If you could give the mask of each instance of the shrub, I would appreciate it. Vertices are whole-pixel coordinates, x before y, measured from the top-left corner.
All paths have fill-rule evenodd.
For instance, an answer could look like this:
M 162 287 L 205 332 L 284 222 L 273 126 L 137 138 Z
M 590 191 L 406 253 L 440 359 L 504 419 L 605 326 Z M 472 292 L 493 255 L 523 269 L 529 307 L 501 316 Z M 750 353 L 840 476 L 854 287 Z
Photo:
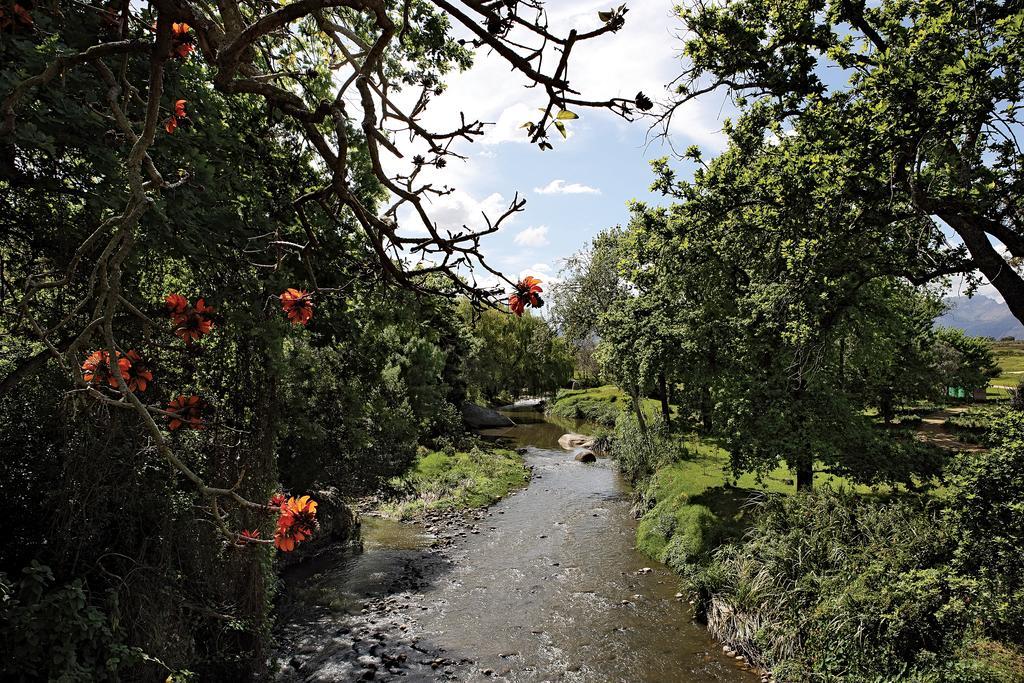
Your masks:
M 68 681 L 119 681 L 121 669 L 149 658 L 140 650 L 128 647 L 104 610 L 90 604 L 83 583 L 77 579 L 63 586 L 57 586 L 51 569 L 34 561 L 24 569 L 21 578 L 17 583 L 0 573 L 0 640 L 5 655 L 0 662 L 0 677 L 7 679 L 38 679 Z

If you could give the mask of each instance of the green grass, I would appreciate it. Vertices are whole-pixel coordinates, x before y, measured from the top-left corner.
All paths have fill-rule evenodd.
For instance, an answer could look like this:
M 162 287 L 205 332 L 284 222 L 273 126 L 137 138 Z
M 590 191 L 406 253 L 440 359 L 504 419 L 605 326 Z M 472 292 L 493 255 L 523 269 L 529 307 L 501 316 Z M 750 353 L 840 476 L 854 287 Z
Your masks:
M 510 450 L 475 448 L 468 452 L 447 453 L 443 452 L 427 452 L 420 455 L 411 471 L 402 477 L 392 480 L 391 485 L 406 494 L 398 500 L 381 506 L 381 514 L 387 518 L 406 519 L 428 510 L 477 508 L 493 504 L 515 489 L 523 486 L 529 479 L 522 457 Z
M 637 533 L 637 549 L 677 570 L 689 563 L 697 561 L 724 541 L 740 536 L 747 528 L 747 502 L 761 492 L 790 493 L 795 491 L 794 474 L 783 464 L 763 476 L 747 472 L 736 479 L 729 470 L 729 455 L 726 450 L 690 435 L 685 442 L 688 459 L 662 467 L 639 489 L 640 498 L 654 504 L 641 518 Z M 886 489 L 852 484 L 843 478 L 825 473 L 816 473 L 814 487 L 844 488 L 865 494 L 879 493 Z
M 552 416 L 573 419 L 580 419 L 605 425 L 614 425 L 616 419 L 622 410 L 632 410 L 631 402 L 628 396 L 615 386 L 607 385 L 588 389 L 559 391 L 548 410 Z M 642 398 L 640 407 L 650 419 L 661 413 L 661 403 L 656 399 Z
M 1008 391 L 999 387 L 1007 386 L 1014 387 L 1024 378 L 1024 341 L 1015 341 L 1011 342 L 992 342 L 991 346 L 1000 369 L 1000 375 L 990 380 L 987 394 L 988 398 L 1006 399 L 1009 395 Z

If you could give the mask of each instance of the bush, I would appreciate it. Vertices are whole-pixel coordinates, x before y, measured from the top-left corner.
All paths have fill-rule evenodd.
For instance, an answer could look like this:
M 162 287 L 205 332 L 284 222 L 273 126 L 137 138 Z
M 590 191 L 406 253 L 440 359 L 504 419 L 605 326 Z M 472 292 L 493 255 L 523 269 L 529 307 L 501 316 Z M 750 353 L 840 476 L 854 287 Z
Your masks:
M 610 455 L 617 460 L 619 469 L 630 482 L 635 484 L 648 478 L 664 465 L 686 458 L 687 454 L 684 443 L 672 435 L 663 421 L 657 416 L 651 420 L 645 431 L 640 426 L 635 416 L 629 412 L 621 412 L 616 419 L 614 435 L 610 441 Z
M 992 428 L 993 437 L 1001 444 L 986 453 L 963 454 L 953 462 L 951 480 L 955 494 L 949 513 L 951 527 L 960 541 L 954 561 L 959 572 L 978 578 L 981 592 L 990 599 L 985 621 L 997 636 L 1019 643 L 1024 642 L 1024 514 L 1024 415 L 1014 411 L 994 422 Z
M 947 510 L 925 497 L 868 498 L 830 489 L 790 496 L 766 496 L 755 511 L 753 525 L 741 542 L 722 545 L 705 566 L 689 567 L 687 586 L 713 633 L 783 680 L 902 681 L 1019 681 L 1016 654 L 1020 641 L 1020 551 L 1011 538 L 1022 527 L 1014 514 L 1022 481 L 1002 478 L 1015 471 L 1008 461 L 984 470 L 965 462 L 959 484 L 964 487 Z M 992 491 L 980 483 L 995 480 Z
M 83 584 L 79 579 L 57 587 L 51 569 L 34 561 L 22 571 L 22 578 L 16 583 L 0 573 L 0 641 L 5 655 L 0 662 L 0 676 L 6 680 L 23 679 L 38 679 L 68 681 L 119 681 L 121 669 L 148 659 L 142 651 L 124 644 L 122 636 L 103 610 L 89 603 Z

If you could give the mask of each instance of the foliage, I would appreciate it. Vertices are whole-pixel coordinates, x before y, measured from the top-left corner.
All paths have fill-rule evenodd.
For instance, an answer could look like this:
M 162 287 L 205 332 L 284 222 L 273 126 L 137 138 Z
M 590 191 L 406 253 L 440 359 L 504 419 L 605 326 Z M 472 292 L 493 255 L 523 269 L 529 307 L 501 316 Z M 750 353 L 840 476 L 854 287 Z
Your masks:
M 731 93 L 741 108 L 743 123 L 782 140 L 778 146 L 798 149 L 798 161 L 809 166 L 825 163 L 814 174 L 832 201 L 822 205 L 834 210 L 843 201 L 860 205 L 855 240 L 859 248 L 903 240 L 908 275 L 923 281 L 952 273 L 972 273 L 976 267 L 995 285 L 1016 317 L 1024 319 L 1024 281 L 1008 261 L 1021 255 L 1021 221 L 1006 199 L 1020 192 L 1020 152 L 1014 139 L 1022 92 L 1022 21 L 1017 6 L 996 0 L 985 0 L 967 5 L 948 0 L 860 2 L 837 0 L 787 3 L 783 8 L 770 0 L 740 0 L 727 3 L 700 3 L 677 10 L 689 30 L 683 48 L 689 66 L 679 79 L 679 99 L 669 113 L 690 99 L 721 88 Z M 841 242 L 849 224 L 841 221 L 815 231 L 818 240 Z M 934 215 L 958 235 L 960 242 L 946 242 Z M 993 242 L 1006 246 L 1006 254 L 998 252 Z
M 1019 535 L 1024 528 L 1020 458 L 1024 452 L 1024 419 L 1013 411 L 994 423 L 999 445 L 988 453 L 962 454 L 949 469 L 949 494 L 942 499 L 908 495 L 868 496 L 828 486 L 813 494 L 765 495 L 754 505 L 723 499 L 724 490 L 699 492 L 675 465 L 659 470 L 642 492 L 652 503 L 641 521 L 637 544 L 683 572 L 690 590 L 713 633 L 780 678 L 790 680 L 1016 681 L 1021 677 L 1020 654 L 1024 641 L 1020 568 L 1024 557 Z
M 967 336 L 962 330 L 950 328 L 938 330 L 938 346 L 940 355 L 939 368 L 941 380 L 946 386 L 961 387 L 968 391 L 986 387 L 991 379 L 999 375 L 1000 370 L 991 345 L 987 340 Z
M 989 597 L 983 622 L 998 638 L 1017 643 L 1024 642 L 1024 498 L 1024 414 L 1012 411 L 993 423 L 992 437 L 999 445 L 988 452 L 962 455 L 952 468 L 952 482 L 956 495 L 951 505 L 950 526 L 960 539 L 955 558 L 955 565 L 960 572 L 977 578 L 980 585 L 979 596 Z
M 475 447 L 468 451 L 450 452 L 437 451 L 420 453 L 412 469 L 404 476 L 393 481 L 391 486 L 402 495 L 397 501 L 381 508 L 385 515 L 401 519 L 412 517 L 425 510 L 478 508 L 490 505 L 504 497 L 513 489 L 523 486 L 529 477 L 523 465 L 522 457 L 512 451 Z
M 556 334 L 547 321 L 537 315 L 509 316 L 495 310 L 487 310 L 477 313 L 473 312 L 466 302 L 461 302 L 460 312 L 471 337 L 471 350 L 465 364 L 467 389 L 473 397 L 486 402 L 495 403 L 501 398 L 514 399 L 522 395 L 535 396 L 550 394 L 570 381 L 573 370 L 573 360 L 564 339 Z
M 583 381 L 596 382 L 600 371 L 594 355 L 601 332 L 600 325 L 601 316 L 626 298 L 629 294 L 620 278 L 618 261 L 622 228 L 615 228 L 599 233 L 589 244 L 566 260 L 560 275 L 563 279 L 551 288 L 551 313 L 555 326 L 573 350 L 577 367 Z
M 984 625 L 986 594 L 976 577 L 956 571 L 950 560 L 956 540 L 934 504 L 910 498 L 866 499 L 846 493 L 825 490 L 814 494 L 765 498 L 754 513 L 754 524 L 743 542 L 720 547 L 707 568 L 695 568 L 689 583 L 713 632 L 783 679 L 798 681 L 826 678 L 845 680 L 927 680 L 1010 681 L 1005 662 L 973 658 L 972 651 L 990 638 Z
M 5 655 L 0 666 L 0 675 L 9 680 L 41 679 L 67 681 L 117 681 L 125 668 L 147 658 L 140 650 L 126 646 L 113 618 L 101 608 L 89 603 L 89 595 L 81 581 L 77 579 L 65 585 L 55 586 L 55 579 L 51 569 L 34 561 L 23 569 L 21 578 L 16 583 L 0 572 L 0 639 Z

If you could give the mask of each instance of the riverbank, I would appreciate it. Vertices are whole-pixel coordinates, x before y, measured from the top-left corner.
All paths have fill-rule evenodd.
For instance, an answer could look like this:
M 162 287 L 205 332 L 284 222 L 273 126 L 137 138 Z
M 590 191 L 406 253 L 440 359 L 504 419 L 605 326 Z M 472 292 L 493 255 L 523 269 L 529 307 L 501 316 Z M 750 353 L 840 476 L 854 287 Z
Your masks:
M 624 392 L 611 384 L 587 389 L 571 390 L 562 389 L 558 391 L 548 408 L 548 413 L 555 417 L 587 421 L 607 427 L 614 426 L 617 418 L 624 411 L 632 410 L 630 399 Z M 641 408 L 650 419 L 661 413 L 661 404 L 657 399 L 641 398 Z M 676 410 L 672 407 L 673 416 Z
M 505 497 L 512 491 L 525 485 L 530 479 L 529 469 L 525 467 L 522 455 L 507 449 L 477 446 L 467 451 L 436 452 L 421 452 L 409 473 L 390 482 L 391 488 L 399 493 L 399 499 L 384 503 L 380 508 L 380 515 L 394 519 L 410 519 L 425 512 L 444 510 L 459 510 L 486 507 Z
M 1024 654 L 1013 642 L 1020 624 L 1012 625 L 1024 602 L 1020 589 L 1007 584 L 978 555 L 995 551 L 1020 556 L 1012 527 L 994 521 L 1017 506 L 1021 485 L 1015 445 L 986 454 L 970 453 L 955 459 L 947 474 L 952 478 L 942 497 L 853 486 L 837 477 L 815 478 L 815 493 L 795 493 L 789 473 L 779 469 L 759 479 L 750 474 L 736 479 L 727 474 L 728 454 L 715 446 L 687 436 L 682 460 L 664 463 L 636 488 L 637 548 L 670 566 L 683 578 L 686 593 L 712 634 L 738 656 L 786 681 L 835 680 L 840 681 L 885 680 L 1009 683 L 1024 680 Z

